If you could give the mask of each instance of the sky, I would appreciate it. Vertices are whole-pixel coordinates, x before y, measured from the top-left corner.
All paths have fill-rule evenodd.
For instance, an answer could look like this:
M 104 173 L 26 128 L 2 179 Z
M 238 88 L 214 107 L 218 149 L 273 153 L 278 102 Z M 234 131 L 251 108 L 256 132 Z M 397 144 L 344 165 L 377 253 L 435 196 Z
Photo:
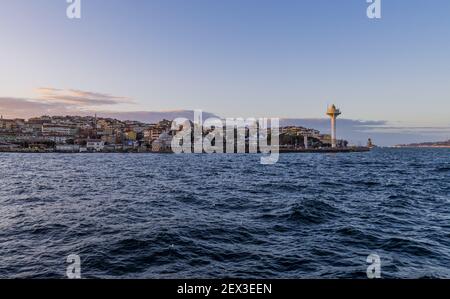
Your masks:
M 382 18 L 378 20 L 366 18 L 367 0 L 130 0 L 82 0 L 81 20 L 67 19 L 65 0 L 0 0 L 0 112 L 7 117 L 29 116 L 43 112 L 71 114 L 84 111 L 130 112 L 135 111 L 163 111 L 200 109 L 225 117 L 324 118 L 327 104 L 336 103 L 343 112 L 342 118 L 360 121 L 383 121 L 383 125 L 442 131 L 440 138 L 449 137 L 450 116 L 450 0 L 382 0 Z

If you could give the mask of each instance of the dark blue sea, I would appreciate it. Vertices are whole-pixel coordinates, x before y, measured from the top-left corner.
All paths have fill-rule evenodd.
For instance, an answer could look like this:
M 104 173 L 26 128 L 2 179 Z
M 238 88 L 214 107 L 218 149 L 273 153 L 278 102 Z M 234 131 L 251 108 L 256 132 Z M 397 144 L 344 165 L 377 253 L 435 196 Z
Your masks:
M 283 154 L 276 165 L 260 165 L 259 155 L 76 154 L 0 154 L 0 278 L 65 278 L 68 254 L 78 254 L 81 259 L 82 278 L 366 278 L 367 255 L 378 254 L 381 260 L 381 275 L 385 278 L 450 278 L 450 149 L 376 149 L 369 153 L 333 154 Z

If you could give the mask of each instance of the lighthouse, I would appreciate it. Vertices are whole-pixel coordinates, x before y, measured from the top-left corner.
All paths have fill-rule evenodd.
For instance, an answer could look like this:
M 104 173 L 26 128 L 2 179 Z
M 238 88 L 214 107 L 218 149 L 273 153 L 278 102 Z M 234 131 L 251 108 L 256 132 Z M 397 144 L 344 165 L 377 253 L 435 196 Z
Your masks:
M 336 121 L 337 117 L 341 114 L 340 110 L 333 104 L 334 105 L 329 106 L 326 113 L 331 119 L 331 134 L 332 148 L 336 148 L 337 146 L 336 127 Z

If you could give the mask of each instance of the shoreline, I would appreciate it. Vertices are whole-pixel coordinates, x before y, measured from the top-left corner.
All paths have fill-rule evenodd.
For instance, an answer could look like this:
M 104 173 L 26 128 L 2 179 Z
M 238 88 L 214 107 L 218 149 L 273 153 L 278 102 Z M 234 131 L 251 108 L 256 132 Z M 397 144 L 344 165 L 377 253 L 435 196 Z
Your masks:
M 334 148 L 314 149 L 280 149 L 280 153 L 347 153 L 366 152 L 370 152 L 372 148 L 366 147 L 350 147 L 346 148 L 338 148 L 332 149 Z
M 4 150 L 0 150 L 0 153 L 12 153 L 35 154 L 173 154 L 173 152 L 171 151 L 151 152 L 153 151 L 110 151 L 88 152 L 68 152 L 52 150 L 6 150 L 2 149 Z M 291 153 L 351 153 L 370 152 L 372 150 L 367 147 L 353 147 L 351 148 L 340 148 L 334 149 L 330 148 L 320 149 L 280 149 L 279 152 L 280 154 Z M 250 153 L 222 153 L 225 154 L 252 154 Z M 260 152 L 256 154 L 261 154 Z
M 434 149 L 438 148 L 445 149 L 450 149 L 450 146 L 395 146 L 391 148 L 396 148 L 403 149 L 401 148 L 410 149 Z

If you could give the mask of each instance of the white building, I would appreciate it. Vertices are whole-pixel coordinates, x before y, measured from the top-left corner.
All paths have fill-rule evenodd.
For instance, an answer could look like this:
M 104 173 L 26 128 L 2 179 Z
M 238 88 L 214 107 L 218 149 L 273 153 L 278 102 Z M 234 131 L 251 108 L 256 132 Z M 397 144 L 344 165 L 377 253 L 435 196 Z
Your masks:
M 152 151 L 155 152 L 163 152 L 170 151 L 171 149 L 172 136 L 167 132 L 165 132 L 161 134 L 158 139 L 152 142 Z
M 69 135 L 72 135 L 76 133 L 76 128 L 72 126 L 65 125 L 61 125 L 46 123 L 45 122 L 42 126 L 42 132 L 44 135 L 49 134 Z

